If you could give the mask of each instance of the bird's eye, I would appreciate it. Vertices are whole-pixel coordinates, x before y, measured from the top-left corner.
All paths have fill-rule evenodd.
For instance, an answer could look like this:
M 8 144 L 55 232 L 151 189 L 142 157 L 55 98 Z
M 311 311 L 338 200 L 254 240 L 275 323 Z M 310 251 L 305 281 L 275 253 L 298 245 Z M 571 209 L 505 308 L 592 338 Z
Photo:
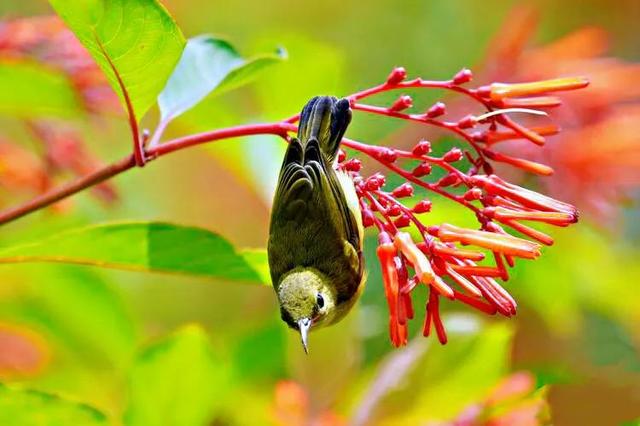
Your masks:
M 322 294 L 318 293 L 317 296 L 316 302 L 318 307 L 321 308 L 323 308 L 325 302 L 323 297 Z

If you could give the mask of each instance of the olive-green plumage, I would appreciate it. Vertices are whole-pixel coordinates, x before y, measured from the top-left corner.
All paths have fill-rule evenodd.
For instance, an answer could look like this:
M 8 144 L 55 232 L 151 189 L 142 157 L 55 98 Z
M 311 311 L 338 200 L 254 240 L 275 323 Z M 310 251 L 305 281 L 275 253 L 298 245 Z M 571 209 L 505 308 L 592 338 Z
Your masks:
M 364 269 L 362 253 L 362 226 L 358 201 L 351 179 L 333 167 L 341 140 L 351 119 L 351 112 L 348 100 L 329 97 L 317 97 L 308 102 L 301 113 L 298 138 L 291 141 L 285 154 L 273 203 L 268 250 L 271 277 L 278 299 L 283 320 L 291 327 L 300 331 L 306 348 L 306 333 L 310 327 L 315 328 L 337 322 L 351 309 L 362 289 L 364 282 Z

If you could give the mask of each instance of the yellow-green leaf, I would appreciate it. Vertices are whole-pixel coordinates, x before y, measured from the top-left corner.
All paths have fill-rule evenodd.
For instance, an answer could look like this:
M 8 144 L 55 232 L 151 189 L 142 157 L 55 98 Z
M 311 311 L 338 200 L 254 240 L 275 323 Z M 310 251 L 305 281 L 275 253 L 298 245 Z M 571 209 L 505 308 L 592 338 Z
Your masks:
M 139 356 L 134 365 L 129 378 L 129 404 L 125 413 L 124 422 L 127 426 L 200 426 L 209 424 L 222 399 L 228 391 L 228 377 L 229 367 L 219 355 L 214 352 L 204 331 L 196 325 L 188 325 L 173 335 L 149 347 Z
M 167 11 L 157 0 L 49 0 L 52 6 L 88 50 L 108 78 L 110 83 L 126 108 L 125 91 L 129 94 L 133 109 L 138 120 L 144 115 L 164 86 L 180 56 L 186 42 L 179 28 Z M 122 82 L 124 89 L 119 86 L 118 77 Z
M 66 400 L 54 395 L 42 392 L 11 387 L 0 384 L 0 425 L 39 426 L 68 426 L 72 425 L 93 426 L 105 426 L 109 424 L 104 414 L 87 405 Z
M 67 231 L 34 243 L 0 249 L 0 263 L 33 262 L 53 262 L 88 265 L 117 269 L 177 273 L 234 281 L 259 283 L 268 284 L 264 271 L 264 259 L 257 255 L 247 256 L 240 253 L 225 239 L 219 235 L 205 229 L 158 222 L 119 222 L 90 226 Z M 254 261 L 258 264 L 255 268 L 250 264 Z
M 0 114 L 12 115 L 25 118 L 48 116 L 69 117 L 79 114 L 79 104 L 74 90 L 66 76 L 61 72 L 37 63 L 29 61 L 0 59 Z
M 285 58 L 285 53 L 281 50 L 273 54 L 264 54 L 245 60 L 227 41 L 208 35 L 202 35 L 188 40 L 187 44 L 177 65 L 166 86 L 158 97 L 158 101 L 163 121 L 169 120 L 176 117 L 191 108 L 210 93 L 218 94 L 245 84 L 255 77 L 261 70 Z

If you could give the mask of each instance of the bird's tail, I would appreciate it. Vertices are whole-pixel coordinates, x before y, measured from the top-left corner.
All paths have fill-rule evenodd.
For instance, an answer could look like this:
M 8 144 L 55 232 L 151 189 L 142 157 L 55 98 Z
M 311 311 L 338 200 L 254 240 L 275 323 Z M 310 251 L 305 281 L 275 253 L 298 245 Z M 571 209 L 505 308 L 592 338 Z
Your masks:
M 330 164 L 335 160 L 339 147 L 341 141 L 351 120 L 351 111 L 349 101 L 343 98 L 339 100 L 335 97 L 323 96 L 318 96 L 310 100 L 303 109 L 301 114 L 298 133 L 298 138 L 304 148 L 308 141 L 315 139 L 318 143 L 320 149 Z

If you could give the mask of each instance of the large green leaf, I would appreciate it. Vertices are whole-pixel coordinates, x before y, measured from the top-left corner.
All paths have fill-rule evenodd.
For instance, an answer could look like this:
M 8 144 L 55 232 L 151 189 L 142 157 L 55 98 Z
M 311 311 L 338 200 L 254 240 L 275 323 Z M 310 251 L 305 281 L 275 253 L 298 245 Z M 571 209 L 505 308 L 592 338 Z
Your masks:
M 68 426 L 72 425 L 85 426 L 95 426 L 108 425 L 109 423 L 104 415 L 90 406 L 65 400 L 57 396 L 41 392 L 10 387 L 0 384 L 0 425 L 39 426 Z
M 124 93 L 118 82 L 118 76 L 122 81 L 124 88 L 129 95 L 135 114 L 139 120 L 153 103 L 167 80 L 179 58 L 185 43 L 184 37 L 173 19 L 157 0 L 49 0 L 53 7 L 88 50 L 108 78 L 109 82 L 125 105 Z
M 136 345 L 136 333 L 134 325 L 124 303 L 116 289 L 95 270 L 65 265 L 32 265 L 24 269 L 20 275 L 26 288 L 24 299 L 20 305 L 24 310 L 19 318 L 46 331 L 47 336 L 82 357 L 84 361 L 93 360 L 118 365 L 129 361 Z
M 153 345 L 143 352 L 135 363 L 130 375 L 129 402 L 125 415 L 125 424 L 129 426 L 202 426 L 208 424 L 228 389 L 229 366 L 213 351 L 204 330 L 194 325 L 190 325 L 164 340 Z
M 14 115 L 22 117 L 55 116 L 67 117 L 77 115 L 79 111 L 79 107 L 75 93 L 67 77 L 62 73 L 34 62 L 3 59 L 0 62 L 0 114 Z
M 189 39 L 180 59 L 166 86 L 158 97 L 158 101 L 163 121 L 171 120 L 191 108 L 210 93 L 220 93 L 247 83 L 263 69 L 285 58 L 284 51 L 257 56 L 250 59 L 245 59 L 227 42 L 209 35 L 203 35 Z
M 259 283 L 268 283 L 264 271 L 264 256 L 252 250 L 247 256 L 237 252 L 229 242 L 219 235 L 204 229 L 157 222 L 123 222 L 103 224 L 80 228 L 64 232 L 35 243 L 0 249 L 0 263 L 33 262 L 55 262 L 90 265 L 117 269 L 179 273 L 228 280 Z M 254 270 L 251 264 L 254 260 L 257 266 Z

